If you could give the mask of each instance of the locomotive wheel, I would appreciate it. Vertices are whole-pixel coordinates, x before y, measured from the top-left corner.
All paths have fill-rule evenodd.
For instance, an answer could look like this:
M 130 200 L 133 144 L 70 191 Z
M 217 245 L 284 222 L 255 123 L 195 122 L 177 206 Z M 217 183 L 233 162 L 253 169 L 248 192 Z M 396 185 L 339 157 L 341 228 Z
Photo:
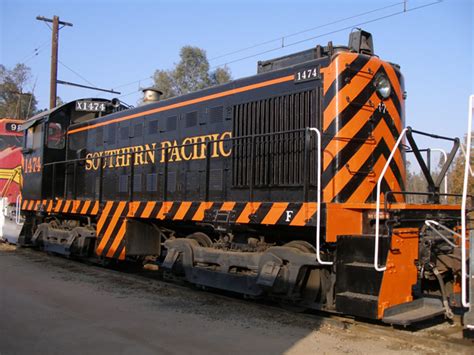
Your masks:
M 284 247 L 292 247 L 299 250 L 300 251 L 306 253 L 316 253 L 316 249 L 309 243 L 305 241 L 299 240 L 295 240 L 285 244 L 284 243 Z
M 188 236 L 185 238 L 192 239 L 198 242 L 198 244 L 202 247 L 211 247 L 213 243 L 209 236 L 204 233 L 200 232 L 196 232 Z
M 319 269 L 315 269 L 311 270 L 306 270 L 306 275 L 303 280 L 299 280 L 304 283 L 303 290 L 302 288 L 301 293 L 303 304 L 300 305 L 296 304 L 284 305 L 285 308 L 289 310 L 294 312 L 301 313 L 308 309 L 304 304 L 310 304 L 315 301 L 317 297 L 320 292 L 321 284 L 321 275 Z M 291 247 L 296 249 L 302 252 L 307 253 L 316 254 L 316 250 L 314 246 L 309 243 L 305 241 L 299 240 L 295 240 L 283 245 L 286 247 Z

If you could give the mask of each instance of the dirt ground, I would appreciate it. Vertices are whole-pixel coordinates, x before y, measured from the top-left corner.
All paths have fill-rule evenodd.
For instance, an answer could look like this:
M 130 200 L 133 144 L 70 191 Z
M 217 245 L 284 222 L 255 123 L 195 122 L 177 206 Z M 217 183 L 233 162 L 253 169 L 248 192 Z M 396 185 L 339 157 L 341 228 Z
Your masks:
M 84 264 L 26 249 L 0 244 L 0 354 L 171 354 L 407 354 L 472 353 L 474 346 L 472 342 L 461 340 L 460 328 L 443 323 L 418 332 L 403 331 L 377 325 L 349 323 L 311 314 L 297 314 L 285 310 L 234 298 Z

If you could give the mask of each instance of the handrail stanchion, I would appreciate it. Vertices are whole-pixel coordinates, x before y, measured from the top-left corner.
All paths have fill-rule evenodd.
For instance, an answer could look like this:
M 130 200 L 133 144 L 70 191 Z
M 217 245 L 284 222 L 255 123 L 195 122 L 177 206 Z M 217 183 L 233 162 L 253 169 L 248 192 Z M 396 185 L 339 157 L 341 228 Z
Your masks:
M 304 179 L 303 197 L 303 201 L 306 202 L 308 201 L 309 193 L 310 173 L 309 175 L 310 149 L 310 138 L 311 140 L 310 133 L 311 133 L 309 129 L 306 129 L 304 133 L 304 139 L 303 166 L 304 171 L 303 175 Z
M 431 151 L 435 151 L 439 152 L 443 155 L 444 159 L 444 163 L 446 163 L 448 159 L 447 153 L 444 149 L 440 148 L 431 148 Z M 445 194 L 449 193 L 448 192 L 448 176 L 446 173 L 446 175 L 444 178 L 444 186 Z M 445 202 L 447 202 L 448 196 L 445 196 Z
M 254 201 L 254 190 L 253 192 L 254 186 L 254 179 L 255 159 L 255 135 L 251 135 L 250 159 L 250 163 L 249 190 L 249 201 L 252 202 Z
M 461 143 L 460 148 L 464 157 L 466 157 L 466 153 L 465 149 Z M 471 177 L 474 177 L 474 171 L 472 167 L 470 165 L 469 170 Z
M 315 128 L 310 128 L 310 131 L 316 132 L 317 140 L 317 207 L 316 216 L 317 220 L 316 231 L 316 255 L 318 263 L 322 265 L 333 265 L 333 262 L 321 260 L 320 249 L 320 231 L 321 209 L 321 145 L 322 147 L 321 140 L 321 134 L 319 130 Z
M 206 164 L 205 187 L 205 202 L 209 201 L 210 195 L 210 172 L 211 152 L 211 147 L 210 142 L 206 142 L 206 155 L 205 153 L 206 160 L 205 164 Z
M 103 163 L 103 158 L 101 155 L 99 158 L 99 198 L 98 197 L 99 204 L 102 203 L 103 195 L 103 179 L 104 173 L 103 168 L 104 170 Z
M 73 199 L 76 200 L 77 196 L 77 176 L 76 178 L 77 172 L 77 161 L 74 161 L 73 166 Z
M 404 128 L 401 133 L 393 148 L 389 157 L 381 173 L 377 182 L 376 196 L 376 210 L 375 233 L 375 242 L 374 263 L 374 267 L 376 271 L 385 271 L 387 267 L 379 267 L 378 263 L 379 253 L 379 237 L 380 215 L 380 204 L 381 184 L 383 180 L 385 174 L 394 156 L 398 149 L 398 147 L 409 129 L 410 128 Z
M 164 172 L 163 191 L 163 201 L 167 201 L 168 182 L 168 178 L 169 160 L 169 156 L 168 158 L 169 152 L 169 148 L 165 148 L 164 152 L 165 154 L 165 161 Z
M 461 296 L 462 305 L 467 308 L 471 306 L 467 299 L 467 291 L 466 293 L 467 286 L 466 247 L 466 210 L 467 200 L 468 180 L 470 172 L 471 140 L 472 142 L 472 119 L 474 107 L 474 95 L 471 95 L 469 99 L 469 108 L 468 127 L 466 143 L 464 176 L 461 209 L 461 225 L 462 229 L 461 238 Z M 470 245 L 472 249 L 474 246 Z
M 135 163 L 135 152 L 133 152 L 132 151 L 131 156 L 130 169 L 131 167 L 130 173 L 129 192 L 129 201 L 132 202 L 133 200 L 134 191 L 135 173 L 135 167 L 134 169 Z
M 21 224 L 20 221 L 21 208 L 22 198 L 21 194 L 19 194 L 16 199 L 16 207 L 15 222 L 17 225 Z
M 56 172 L 56 163 L 53 163 L 52 166 L 52 196 L 52 200 L 54 200 L 56 196 L 55 190 Z

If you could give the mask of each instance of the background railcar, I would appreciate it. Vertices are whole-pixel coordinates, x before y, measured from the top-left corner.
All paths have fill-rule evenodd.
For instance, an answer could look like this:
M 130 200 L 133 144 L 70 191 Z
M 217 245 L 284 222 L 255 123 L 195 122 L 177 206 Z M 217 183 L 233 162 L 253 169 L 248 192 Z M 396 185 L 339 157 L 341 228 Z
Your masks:
M 457 289 L 459 268 L 454 261 L 458 248 L 451 236 L 440 236 L 425 229 L 425 220 L 442 220 L 449 228 L 456 228 L 459 218 L 459 206 L 439 205 L 439 179 L 434 181 L 427 172 L 429 203 L 418 205 L 405 203 L 405 151 L 400 142 L 405 136 L 423 170 L 426 166 L 419 153 L 411 129 L 404 127 L 404 82 L 399 67 L 374 56 L 371 34 L 356 30 L 350 37 L 349 46 L 325 46 L 259 63 L 257 75 L 186 95 L 125 110 L 119 103 L 95 99 L 76 101 L 37 116 L 26 123 L 23 212 L 28 216 L 23 240 L 58 253 L 110 260 L 154 258 L 158 264 L 196 284 L 238 292 L 255 298 L 265 295 L 313 308 L 339 312 L 404 324 L 451 311 L 448 301 L 448 293 Z M 454 139 L 452 151 L 441 174 L 445 174 L 460 142 Z
M 17 210 L 16 206 L 17 200 L 20 196 L 21 180 L 21 168 L 22 154 L 21 149 L 23 141 L 23 134 L 19 129 L 22 122 L 21 120 L 9 118 L 2 118 L 0 121 L 0 212 L 0 239 L 12 243 L 16 242 L 21 229 L 21 225 L 16 215 Z

